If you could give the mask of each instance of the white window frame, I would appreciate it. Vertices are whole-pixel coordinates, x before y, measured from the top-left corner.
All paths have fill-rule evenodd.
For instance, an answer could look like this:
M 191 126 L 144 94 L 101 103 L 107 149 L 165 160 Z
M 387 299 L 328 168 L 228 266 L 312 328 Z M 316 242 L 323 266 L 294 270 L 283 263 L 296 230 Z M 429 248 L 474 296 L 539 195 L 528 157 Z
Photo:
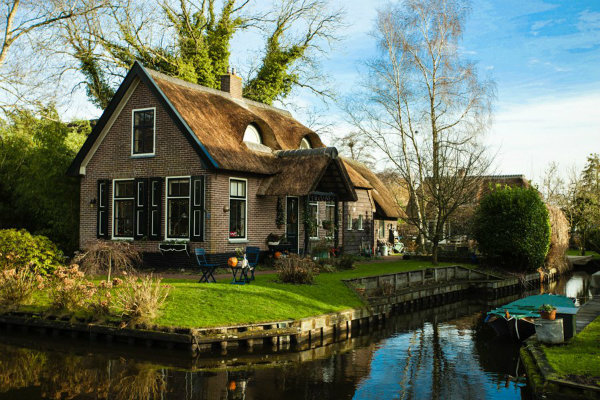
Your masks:
M 333 208 L 333 218 L 331 221 L 333 227 L 332 231 L 332 235 L 325 238 L 330 239 L 334 238 L 335 232 L 335 218 L 336 202 L 334 201 L 326 201 L 325 204 L 325 213 L 326 217 L 328 216 L 328 212 L 329 208 Z
M 165 229 L 164 233 L 165 241 L 190 241 L 190 236 L 191 232 L 190 228 L 191 220 L 191 195 L 192 197 L 191 188 L 191 176 L 171 176 L 165 178 L 165 184 L 164 193 L 165 201 L 164 208 L 165 212 L 164 221 Z M 168 217 L 169 213 L 168 206 L 168 199 L 185 199 L 186 197 L 189 201 L 188 202 L 188 238 L 173 237 L 169 237 L 168 234 L 169 229 L 168 224 Z M 188 196 L 169 196 L 169 180 L 175 180 L 178 179 L 187 179 L 190 181 L 188 183 L 189 187 Z
M 361 231 L 364 230 L 363 221 L 363 215 L 362 213 L 358 215 L 357 224 L 357 230 Z
M 246 128 L 246 129 L 244 133 L 243 142 L 250 143 L 259 144 L 263 145 L 262 137 L 261 133 L 257 126 L 253 124 L 249 124 Z M 249 133 L 254 136 L 256 136 L 257 141 L 251 140 L 246 140 Z
M 154 217 L 154 213 L 158 213 L 160 209 L 154 209 L 150 210 L 151 208 L 158 207 L 159 203 L 159 199 L 155 199 L 155 184 L 159 186 L 160 182 L 156 180 L 151 180 L 148 188 L 149 192 L 149 203 L 148 207 L 149 213 L 148 213 L 150 221 L 150 230 L 149 235 L 154 236 L 159 236 L 158 232 L 155 233 Z
M 114 183 L 121 181 L 129 181 L 134 182 L 134 196 L 130 198 L 120 198 L 117 200 L 132 200 L 134 206 L 133 213 L 135 217 L 135 191 L 138 189 L 135 185 L 135 178 L 123 178 L 119 179 L 113 179 L 112 184 L 112 192 L 111 223 L 112 227 L 111 232 L 111 240 L 134 240 L 134 236 L 128 237 L 115 237 L 115 196 L 116 192 L 115 190 L 116 184 Z M 132 229 L 135 236 L 135 225 Z
M 311 236 L 310 235 L 309 240 L 319 240 L 319 202 L 317 201 L 309 201 L 309 210 L 311 206 L 316 205 L 316 236 Z
M 352 214 L 350 210 L 350 207 L 348 207 L 347 218 L 347 229 L 348 231 L 352 231 L 353 229 L 353 223 Z
M 240 181 L 244 181 L 246 186 L 245 189 L 245 200 L 246 204 L 245 209 L 245 236 L 243 237 L 233 238 L 229 237 L 230 231 L 230 215 L 228 216 L 227 223 L 227 234 L 229 243 L 249 243 L 248 236 L 249 236 L 248 211 L 249 204 L 248 197 L 248 180 L 245 178 L 229 177 L 228 184 L 228 202 L 229 212 L 231 215 L 231 200 L 242 200 L 238 197 L 231 198 L 231 181 L 234 180 Z
M 133 109 L 131 115 L 131 157 L 148 157 L 155 156 L 156 144 L 156 120 L 157 118 L 156 107 L 149 107 L 147 108 Z M 134 127 L 135 117 L 135 112 L 147 111 L 152 110 L 154 115 L 153 122 L 153 149 L 152 153 L 142 153 L 134 154 L 134 135 L 135 134 Z

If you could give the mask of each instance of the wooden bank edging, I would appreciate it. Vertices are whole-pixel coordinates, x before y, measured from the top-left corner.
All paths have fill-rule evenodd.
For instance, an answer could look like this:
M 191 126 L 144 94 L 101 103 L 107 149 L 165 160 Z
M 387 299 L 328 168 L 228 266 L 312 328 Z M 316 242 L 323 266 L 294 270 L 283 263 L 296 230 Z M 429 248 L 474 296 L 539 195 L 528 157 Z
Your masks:
M 574 382 L 561 378 L 552 367 L 548 361 L 544 353 L 540 348 L 535 335 L 525 341 L 525 345 L 521 352 L 526 352 L 525 356 L 521 354 L 523 361 L 528 355 L 534 363 L 524 362 L 528 377 L 540 377 L 543 381 L 531 385 L 538 396 L 544 396 L 559 399 L 571 398 L 576 399 L 582 398 L 587 399 L 600 399 L 600 387 L 587 385 Z
M 46 319 L 39 315 L 23 314 L 0 315 L 0 325 L 8 329 L 20 329 L 24 331 L 36 331 L 44 335 L 80 337 L 86 337 L 92 340 L 111 342 L 115 341 L 142 345 L 184 349 L 195 355 L 213 351 L 225 352 L 240 349 L 251 350 L 261 347 L 276 351 L 290 349 L 301 350 L 318 347 L 349 338 L 367 328 L 372 328 L 389 317 L 392 312 L 403 312 L 458 300 L 473 290 L 502 295 L 523 286 L 523 282 L 540 281 L 540 274 L 530 274 L 523 280 L 516 278 L 506 279 L 505 285 L 502 278 L 481 272 L 455 266 L 432 269 L 430 277 L 428 269 L 356 279 L 374 281 L 379 289 L 392 279 L 397 283 L 402 280 L 399 275 L 406 274 L 408 284 L 397 292 L 378 297 L 357 293 L 367 305 L 364 307 L 294 320 L 209 328 L 148 328 L 137 326 L 132 328 L 56 319 Z M 343 280 L 348 287 L 355 290 L 355 280 Z

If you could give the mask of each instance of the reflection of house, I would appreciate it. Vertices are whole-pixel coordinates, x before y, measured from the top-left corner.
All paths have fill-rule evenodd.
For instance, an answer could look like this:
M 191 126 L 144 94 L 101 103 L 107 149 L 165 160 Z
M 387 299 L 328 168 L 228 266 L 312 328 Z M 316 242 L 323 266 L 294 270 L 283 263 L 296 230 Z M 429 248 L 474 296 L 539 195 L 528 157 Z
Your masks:
M 242 98 L 242 79 L 230 73 L 222 77 L 222 90 L 211 89 L 179 80 L 144 68 L 137 62 L 128 74 L 69 169 L 70 175 L 80 176 L 80 245 L 84 248 L 94 239 L 130 240 L 143 252 L 156 253 L 167 244 L 186 242 L 191 248 L 204 247 L 210 254 L 226 256 L 237 247 L 257 246 L 266 251 L 266 237 L 271 233 L 287 235 L 294 251 L 303 249 L 305 244 L 329 236 L 333 242 L 347 246 L 349 251 L 357 250 L 355 236 L 360 236 L 375 218 L 384 219 L 396 217 L 384 190 L 379 188 L 379 182 L 364 171 L 359 172 L 339 157 L 335 148 L 325 147 L 317 134 L 293 119 L 288 112 Z M 353 210 L 351 227 L 347 221 L 349 217 L 340 210 Z
M 444 225 L 444 237 L 456 241 L 460 241 L 464 239 L 469 235 L 471 222 L 477 206 L 483 197 L 496 187 L 530 187 L 529 181 L 522 175 L 488 175 L 476 179 L 476 186 L 473 190 L 473 198 L 471 202 L 462 205 L 455 213 L 452 219 Z M 432 216 L 427 219 L 428 230 L 432 231 L 436 220 Z M 406 210 L 407 215 L 414 215 L 414 212 L 411 199 Z M 413 229 L 413 236 L 418 233 Z

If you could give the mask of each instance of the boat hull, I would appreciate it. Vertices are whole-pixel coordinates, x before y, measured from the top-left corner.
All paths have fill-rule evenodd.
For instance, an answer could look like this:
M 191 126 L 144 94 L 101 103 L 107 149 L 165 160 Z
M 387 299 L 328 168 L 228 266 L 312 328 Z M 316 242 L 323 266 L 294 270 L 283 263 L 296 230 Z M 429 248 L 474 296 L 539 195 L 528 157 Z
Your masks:
M 501 317 L 497 317 L 489 320 L 488 323 L 494 330 L 498 336 L 510 338 L 516 341 L 521 341 L 527 339 L 535 333 L 535 326 L 533 322 L 526 319 L 518 319 L 512 318 L 508 320 Z

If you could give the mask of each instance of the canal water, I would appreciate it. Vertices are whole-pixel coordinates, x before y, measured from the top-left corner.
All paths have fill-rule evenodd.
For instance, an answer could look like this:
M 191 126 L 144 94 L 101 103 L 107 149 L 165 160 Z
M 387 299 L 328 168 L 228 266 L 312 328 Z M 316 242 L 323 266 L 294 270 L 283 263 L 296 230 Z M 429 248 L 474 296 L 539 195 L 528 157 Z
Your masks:
M 471 299 L 390 318 L 383 327 L 336 344 L 306 351 L 277 353 L 261 352 L 220 355 L 216 354 L 193 360 L 185 353 L 110 345 L 92 344 L 82 340 L 53 339 L 13 332 L 1 332 L 0 337 L 0 399 L 257 399 L 470 399 L 528 399 L 529 395 L 523 368 L 519 361 L 518 345 L 496 339 L 493 331 L 483 323 L 485 314 L 495 303 L 481 299 Z M 582 305 L 595 289 L 591 288 L 589 276 L 581 271 L 526 294 L 553 292 L 575 297 Z M 518 296 L 501 300 L 506 302 L 515 300 Z

